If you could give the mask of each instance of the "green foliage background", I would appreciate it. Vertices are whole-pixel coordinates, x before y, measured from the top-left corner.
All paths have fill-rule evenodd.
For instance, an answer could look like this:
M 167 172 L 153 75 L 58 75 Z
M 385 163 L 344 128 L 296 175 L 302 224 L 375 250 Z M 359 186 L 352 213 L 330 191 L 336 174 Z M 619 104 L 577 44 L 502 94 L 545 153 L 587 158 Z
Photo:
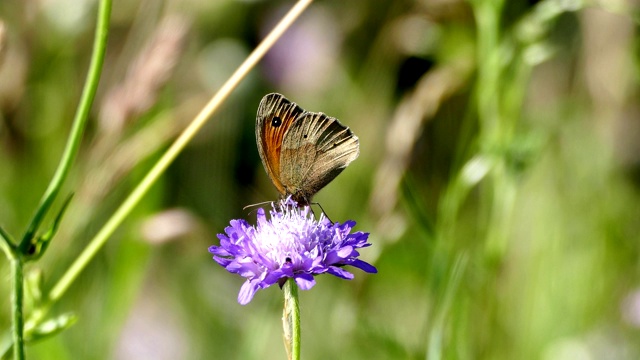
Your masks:
M 317 1 L 236 91 L 175 163 L 50 314 L 76 313 L 79 322 L 56 337 L 28 345 L 27 354 L 34 359 L 284 359 L 281 330 L 281 292 L 276 286 L 259 292 L 249 306 L 239 306 L 235 300 L 243 279 L 227 273 L 212 261 L 207 249 L 232 218 L 255 218 L 241 207 L 276 198 L 276 192 L 263 170 L 255 147 L 254 124 L 258 101 L 268 92 L 279 92 L 311 111 L 321 111 L 337 117 L 360 137 L 361 156 L 315 198 L 334 220 L 356 219 L 358 230 L 371 232 L 372 245 L 361 256 L 379 268 L 377 276 L 357 272 L 353 282 L 324 276 L 311 291 L 301 292 L 303 359 L 420 359 L 635 359 L 640 357 L 640 121 L 637 2 L 400 0 L 388 1 Z M 44 272 L 46 289 L 55 282 L 164 149 L 280 17 L 293 1 L 137 1 L 115 1 L 105 69 L 83 147 L 64 192 L 76 195 L 46 256 L 26 270 Z M 0 179 L 0 225 L 14 235 L 23 232 L 60 158 L 88 66 L 95 18 L 96 1 L 0 1 Z M 10 327 L 10 274 L 7 262 L 0 259 L 0 330 Z

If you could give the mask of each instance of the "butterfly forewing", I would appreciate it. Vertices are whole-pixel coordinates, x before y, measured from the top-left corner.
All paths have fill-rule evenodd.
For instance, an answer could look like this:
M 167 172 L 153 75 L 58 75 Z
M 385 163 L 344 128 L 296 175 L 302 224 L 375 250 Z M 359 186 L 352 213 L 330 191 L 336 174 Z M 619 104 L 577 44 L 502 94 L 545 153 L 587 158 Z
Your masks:
M 281 181 L 280 164 L 282 146 L 285 135 L 290 126 L 300 115 L 304 113 L 304 110 L 281 95 L 276 93 L 272 93 L 263 97 L 258 108 L 256 124 L 256 137 L 257 145 L 262 162 L 270 178 L 280 193 L 284 195 L 286 191 Z
M 287 193 L 292 194 L 299 200 L 310 201 L 312 196 L 336 177 L 347 165 L 359 156 L 359 141 L 349 128 L 341 124 L 336 118 L 330 117 L 322 113 L 305 112 L 295 121 L 291 125 L 284 137 L 280 167 L 281 181 Z

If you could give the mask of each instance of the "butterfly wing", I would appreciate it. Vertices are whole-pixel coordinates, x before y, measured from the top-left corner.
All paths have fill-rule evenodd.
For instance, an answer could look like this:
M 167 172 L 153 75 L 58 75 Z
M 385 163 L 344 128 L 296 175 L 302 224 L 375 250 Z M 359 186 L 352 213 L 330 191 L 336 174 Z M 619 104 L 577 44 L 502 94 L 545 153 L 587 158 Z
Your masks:
M 291 125 L 285 135 L 282 147 L 279 173 L 286 194 L 292 194 L 295 200 L 307 203 L 311 201 L 312 196 L 329 183 L 353 161 L 359 156 L 359 141 L 349 128 L 341 124 L 336 118 L 330 117 L 322 113 L 305 112 L 295 121 Z
M 279 192 L 284 195 L 286 192 L 281 180 L 280 163 L 283 140 L 287 131 L 297 118 L 304 113 L 304 110 L 284 97 L 282 94 L 272 93 L 264 96 L 261 101 L 258 109 L 256 121 L 256 138 L 259 154 L 266 172 Z

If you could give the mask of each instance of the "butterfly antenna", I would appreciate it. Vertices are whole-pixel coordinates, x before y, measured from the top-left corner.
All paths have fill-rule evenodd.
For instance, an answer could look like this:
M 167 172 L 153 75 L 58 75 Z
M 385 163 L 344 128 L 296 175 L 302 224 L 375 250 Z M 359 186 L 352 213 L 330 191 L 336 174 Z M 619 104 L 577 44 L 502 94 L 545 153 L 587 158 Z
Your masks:
M 320 208 L 322 212 L 329 221 L 333 224 L 334 222 L 332 221 L 324 210 L 320 203 L 316 202 L 312 202 L 311 205 L 316 205 Z M 312 207 L 311 210 L 315 217 L 315 212 L 314 214 Z
M 247 213 L 247 215 L 251 215 L 253 213 L 257 211 L 257 207 L 263 205 L 273 203 L 269 201 L 264 201 L 266 202 L 262 202 L 248 205 L 243 207 L 243 210 L 245 210 L 249 208 L 254 207 L 254 209 Z
M 247 205 L 243 207 L 243 210 L 245 210 L 252 207 L 255 207 L 271 203 L 271 201 L 267 201 L 263 202 Z

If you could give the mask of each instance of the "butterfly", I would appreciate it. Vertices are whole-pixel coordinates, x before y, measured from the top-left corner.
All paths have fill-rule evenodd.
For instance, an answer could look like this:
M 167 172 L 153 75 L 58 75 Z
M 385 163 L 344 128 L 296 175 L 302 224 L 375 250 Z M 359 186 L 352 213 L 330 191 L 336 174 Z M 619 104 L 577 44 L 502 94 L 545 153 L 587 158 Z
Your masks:
M 359 140 L 348 127 L 341 124 L 338 120 L 323 113 L 308 112 L 278 93 L 271 93 L 263 97 L 258 108 L 256 122 L 256 140 L 259 154 L 267 174 L 282 197 L 290 196 L 300 205 L 309 205 L 314 195 L 344 170 L 359 154 Z

